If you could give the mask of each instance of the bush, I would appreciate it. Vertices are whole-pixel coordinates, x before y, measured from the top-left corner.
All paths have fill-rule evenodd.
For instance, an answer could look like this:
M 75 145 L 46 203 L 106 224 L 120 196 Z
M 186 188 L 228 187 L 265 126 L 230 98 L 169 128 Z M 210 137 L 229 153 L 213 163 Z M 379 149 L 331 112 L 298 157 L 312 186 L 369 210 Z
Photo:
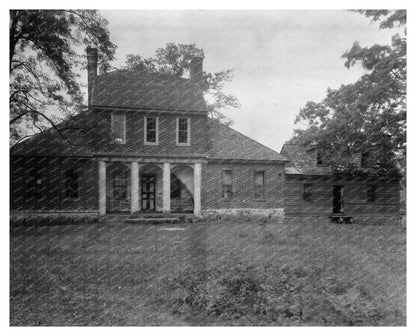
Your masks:
M 259 267 L 237 265 L 230 267 L 214 267 L 207 270 L 188 268 L 176 274 L 163 278 L 159 287 L 158 300 L 171 312 L 190 319 L 197 317 L 201 324 L 214 322 L 218 323 L 233 324 L 239 321 L 243 324 L 262 325 L 305 325 L 372 325 L 382 318 L 382 311 L 373 303 L 370 295 L 365 291 L 357 289 L 352 283 L 331 277 L 325 278 L 318 272 L 307 272 L 302 269 Z

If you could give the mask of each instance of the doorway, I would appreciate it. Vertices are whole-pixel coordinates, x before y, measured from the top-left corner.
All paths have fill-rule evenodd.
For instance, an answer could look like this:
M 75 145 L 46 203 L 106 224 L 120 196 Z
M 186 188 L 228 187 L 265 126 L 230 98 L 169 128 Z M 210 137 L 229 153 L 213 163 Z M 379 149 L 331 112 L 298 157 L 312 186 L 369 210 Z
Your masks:
M 156 175 L 141 175 L 140 185 L 141 197 L 141 210 L 145 212 L 152 212 L 156 210 Z
M 334 185 L 333 188 L 333 212 L 334 214 L 343 213 L 344 201 L 344 186 L 340 185 Z

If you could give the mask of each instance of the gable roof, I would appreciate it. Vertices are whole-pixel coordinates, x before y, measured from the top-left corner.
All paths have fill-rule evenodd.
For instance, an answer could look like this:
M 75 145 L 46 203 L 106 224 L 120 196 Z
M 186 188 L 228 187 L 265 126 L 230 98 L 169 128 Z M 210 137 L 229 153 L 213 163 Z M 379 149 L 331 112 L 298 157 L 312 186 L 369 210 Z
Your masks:
M 333 173 L 330 167 L 320 166 L 316 166 L 316 153 L 313 146 L 311 147 L 307 147 L 297 144 L 285 143 L 282 148 L 281 153 L 282 154 L 288 157 L 291 162 L 285 167 L 285 173 L 289 175 L 328 175 Z
M 210 159 L 231 160 L 230 159 L 238 160 L 285 161 L 289 161 L 286 157 L 250 138 L 229 127 L 224 125 L 217 121 L 212 119 L 208 119 L 209 155 Z
M 92 90 L 91 107 L 104 107 L 141 109 L 153 109 L 181 111 L 207 112 L 207 107 L 202 92 L 198 85 L 188 79 L 181 78 L 175 75 L 160 73 L 142 73 L 123 70 L 116 70 L 105 75 L 97 76 L 94 80 Z

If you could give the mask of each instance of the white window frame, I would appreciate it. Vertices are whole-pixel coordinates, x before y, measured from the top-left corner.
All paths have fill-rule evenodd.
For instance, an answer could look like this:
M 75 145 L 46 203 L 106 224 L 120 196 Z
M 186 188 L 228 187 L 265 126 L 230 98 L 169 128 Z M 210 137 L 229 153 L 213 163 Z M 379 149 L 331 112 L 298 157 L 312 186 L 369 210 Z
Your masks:
M 126 142 L 126 115 L 122 113 L 113 112 L 111 115 L 111 130 L 112 142 L 118 144 L 125 144 Z M 123 137 L 122 142 L 119 143 L 115 141 L 114 136 L 114 117 L 115 115 L 119 115 L 123 117 L 123 128 L 124 132 L 123 133 Z
M 144 116 L 144 144 L 147 145 L 158 145 L 159 143 L 159 117 L 155 116 Z M 149 118 L 155 118 L 156 120 L 156 141 L 154 142 L 148 142 L 147 139 L 147 119 Z
M 191 126 L 190 118 L 188 117 L 177 117 L 176 120 L 176 145 L 179 146 L 190 146 L 191 130 L 190 126 Z M 179 143 L 179 119 L 186 119 L 187 121 L 187 132 L 188 130 L 187 142 L 185 143 Z

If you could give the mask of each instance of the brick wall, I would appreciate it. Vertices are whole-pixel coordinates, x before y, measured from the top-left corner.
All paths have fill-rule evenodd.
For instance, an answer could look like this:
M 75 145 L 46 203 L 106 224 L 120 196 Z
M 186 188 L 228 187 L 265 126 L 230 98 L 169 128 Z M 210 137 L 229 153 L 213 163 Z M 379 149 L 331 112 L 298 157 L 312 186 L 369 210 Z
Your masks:
M 98 118 L 106 121 L 101 124 L 102 132 L 96 145 L 97 150 L 101 152 L 113 152 L 119 154 L 137 153 L 144 154 L 157 154 L 161 155 L 178 154 L 188 155 L 191 154 L 206 154 L 207 150 L 207 115 L 200 115 L 167 113 L 143 112 L 136 111 L 132 112 L 124 112 L 126 116 L 126 144 L 111 144 L 111 112 L 101 111 L 97 112 Z M 158 117 L 159 130 L 158 145 L 145 145 L 144 140 L 144 116 L 153 117 Z M 190 146 L 180 146 L 176 145 L 176 122 L 177 117 L 190 118 Z
M 93 159 L 54 157 L 21 157 L 11 157 L 10 176 L 10 207 L 12 211 L 30 210 L 49 211 L 98 211 L 98 205 L 97 162 Z M 79 175 L 79 197 L 74 199 L 66 197 L 66 190 L 65 186 L 66 170 L 71 167 L 77 168 Z M 39 172 L 38 176 L 41 180 L 41 187 L 42 193 L 40 199 L 34 198 L 30 191 L 35 170 Z
M 283 207 L 283 165 L 267 165 L 244 163 L 229 163 L 225 164 L 219 163 L 209 163 L 203 165 L 202 182 L 202 210 L 215 209 L 231 209 L 235 208 L 240 209 L 274 209 Z M 265 171 L 265 176 L 266 196 L 264 200 L 254 200 L 254 171 Z M 222 170 L 232 170 L 233 174 L 233 197 L 229 200 L 224 200 L 221 198 L 222 194 Z

